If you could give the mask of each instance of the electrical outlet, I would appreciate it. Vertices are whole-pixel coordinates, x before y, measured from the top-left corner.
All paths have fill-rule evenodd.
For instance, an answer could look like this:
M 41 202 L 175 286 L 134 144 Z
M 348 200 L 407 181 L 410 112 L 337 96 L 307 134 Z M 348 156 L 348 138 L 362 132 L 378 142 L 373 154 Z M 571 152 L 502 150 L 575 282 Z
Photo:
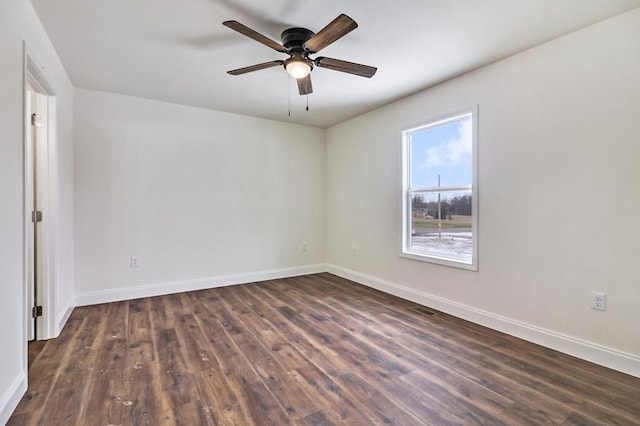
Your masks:
M 139 267 L 139 257 L 137 256 L 131 256 L 130 261 L 130 266 L 131 268 L 135 268 Z
M 591 308 L 595 310 L 606 311 L 606 293 L 596 291 L 592 291 L 592 304 Z
M 352 254 L 354 257 L 357 256 L 357 248 L 354 244 L 354 246 L 352 246 Z
M 306 252 L 307 250 L 307 243 L 306 241 L 302 241 L 301 246 L 301 250 L 302 252 Z

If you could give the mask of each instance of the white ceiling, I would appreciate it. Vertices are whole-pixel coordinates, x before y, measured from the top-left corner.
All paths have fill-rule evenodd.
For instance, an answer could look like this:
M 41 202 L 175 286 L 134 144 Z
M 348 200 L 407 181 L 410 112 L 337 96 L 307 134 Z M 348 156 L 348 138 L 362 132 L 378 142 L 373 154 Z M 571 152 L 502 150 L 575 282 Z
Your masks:
M 31 0 L 72 81 L 75 86 L 291 122 L 327 127 L 481 66 L 636 7 L 640 7 L 639 0 L 323 0 L 56 0 Z M 369 79 L 320 68 L 312 72 L 314 93 L 308 97 L 310 111 L 305 111 L 306 98 L 298 95 L 296 86 L 280 66 L 239 76 L 227 75 L 227 70 L 287 57 L 223 26 L 222 21 L 234 19 L 279 42 L 281 31 L 292 26 L 302 26 L 316 32 L 341 13 L 345 13 L 358 22 L 359 27 L 322 51 L 321 55 L 379 67 L 377 74 Z M 287 116 L 290 95 L 291 117 Z

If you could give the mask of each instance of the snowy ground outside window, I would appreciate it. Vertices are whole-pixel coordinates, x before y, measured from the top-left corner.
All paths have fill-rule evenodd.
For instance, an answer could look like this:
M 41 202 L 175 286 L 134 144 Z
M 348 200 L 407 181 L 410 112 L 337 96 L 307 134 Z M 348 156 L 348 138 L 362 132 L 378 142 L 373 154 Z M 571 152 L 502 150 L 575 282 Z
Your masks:
M 464 257 L 471 258 L 473 253 L 472 240 L 472 232 L 442 232 L 440 238 L 437 232 L 436 232 L 422 235 L 413 235 L 411 238 L 411 248 L 414 250 L 447 256 Z

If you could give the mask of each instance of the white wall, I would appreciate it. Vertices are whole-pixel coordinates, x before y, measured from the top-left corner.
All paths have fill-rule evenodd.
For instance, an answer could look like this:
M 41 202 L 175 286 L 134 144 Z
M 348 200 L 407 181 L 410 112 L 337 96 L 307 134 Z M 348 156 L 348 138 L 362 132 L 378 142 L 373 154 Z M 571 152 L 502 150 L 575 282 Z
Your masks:
M 55 213 L 58 219 L 56 223 L 56 249 L 59 253 L 52 266 L 56 274 L 57 307 L 70 307 L 73 285 L 73 218 L 72 115 L 73 89 L 64 69 L 28 0 L 3 0 L 0 16 L 0 156 L 0 325 L 0 340 L 2 347 L 0 354 L 0 425 L 5 422 L 26 389 L 26 337 L 24 328 L 23 275 L 24 250 L 23 237 L 23 134 L 22 130 L 23 100 L 23 40 L 27 42 L 30 54 L 44 67 L 43 73 L 56 93 L 58 114 L 57 146 L 52 147 L 52 156 L 60 165 L 59 174 L 53 176 L 52 189 L 59 197 Z M 61 322 L 65 312 L 57 312 L 57 321 Z
M 327 260 L 334 272 L 437 308 L 640 376 L 640 263 L 638 259 L 640 236 L 640 134 L 638 128 L 640 97 L 640 8 L 517 55 L 328 129 L 327 133 Z M 479 104 L 479 272 L 474 272 L 400 258 L 401 190 L 401 130 L 473 104 Z M 607 312 L 599 312 L 590 309 L 591 290 L 607 292 Z M 353 245 L 358 247 L 357 257 L 351 254 Z
M 253 280 L 322 270 L 324 262 L 324 181 L 325 131 L 321 129 L 82 89 L 75 89 L 75 143 L 76 292 L 79 305 Z M 140 267 L 130 268 L 131 255 L 139 255 Z M 302 241 L 307 241 L 307 251 L 301 251 Z

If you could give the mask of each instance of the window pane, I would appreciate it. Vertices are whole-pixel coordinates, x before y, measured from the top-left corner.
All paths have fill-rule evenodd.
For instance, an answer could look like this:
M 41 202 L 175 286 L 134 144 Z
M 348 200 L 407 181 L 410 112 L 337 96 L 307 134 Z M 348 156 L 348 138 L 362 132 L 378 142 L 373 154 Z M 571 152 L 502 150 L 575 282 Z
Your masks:
M 411 212 L 411 227 L 410 250 L 446 258 L 450 258 L 471 263 L 473 251 L 472 230 L 472 191 L 457 191 L 418 193 L 412 193 Z
M 459 120 L 421 130 L 411 132 L 411 188 L 438 187 L 438 176 L 440 176 L 440 186 L 472 185 L 472 118 L 468 114 Z

